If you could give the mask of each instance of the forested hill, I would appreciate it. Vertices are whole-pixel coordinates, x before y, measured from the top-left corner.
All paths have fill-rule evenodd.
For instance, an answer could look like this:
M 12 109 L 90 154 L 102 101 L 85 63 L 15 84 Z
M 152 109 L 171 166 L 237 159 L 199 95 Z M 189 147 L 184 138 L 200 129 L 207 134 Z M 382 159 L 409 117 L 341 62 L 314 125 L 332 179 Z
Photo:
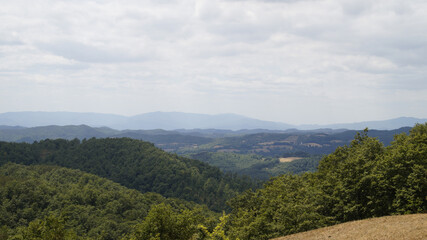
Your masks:
M 230 131 L 214 129 L 203 129 L 168 131 L 159 129 L 155 130 L 118 130 L 107 128 L 95 128 L 84 125 L 71 125 L 67 126 L 48 126 L 28 128 L 11 127 L 3 126 L 0 130 L 0 141 L 19 142 L 25 142 L 29 143 L 46 139 L 88 139 L 93 137 L 100 138 L 118 138 L 125 137 L 147 141 L 154 143 L 158 147 L 169 152 L 183 153 L 214 152 L 233 152 L 245 154 L 260 154 L 266 156 L 280 156 L 299 151 L 315 154 L 328 154 L 334 151 L 336 147 L 345 145 L 350 143 L 357 131 L 349 130 L 341 130 L 321 129 L 313 131 L 304 131 L 292 130 L 284 132 L 258 129 L 259 130 L 253 130 Z M 372 137 L 376 137 L 386 145 L 390 144 L 394 135 L 409 131 L 410 127 L 406 127 L 393 130 L 370 130 L 368 135 Z
M 156 193 L 141 193 L 135 190 L 131 190 L 109 180 L 80 171 L 54 166 L 27 166 L 9 163 L 0 167 L 0 227 L 0 239 L 17 239 L 100 239 L 107 240 L 120 239 L 123 235 L 132 233 L 136 228 L 137 224 L 143 222 L 153 207 L 159 204 L 166 206 L 171 206 L 171 213 L 180 214 L 178 219 L 188 218 L 186 227 L 195 228 L 195 224 L 205 223 L 215 214 L 205 207 L 177 199 L 167 199 Z M 198 223 L 192 223 L 191 219 L 197 213 Z
M 256 154 L 266 156 L 285 156 L 290 153 L 301 152 L 312 154 L 331 154 L 336 148 L 350 143 L 357 131 L 348 130 L 341 132 L 328 134 L 320 132 L 304 132 L 282 133 L 258 133 L 232 137 L 218 138 L 209 143 L 193 147 L 182 148 L 177 151 L 179 153 L 190 153 L 206 151 L 211 152 L 232 152 L 242 154 Z M 368 136 L 375 137 L 385 145 L 389 145 L 392 140 L 394 135 L 402 133 L 409 133 L 410 127 L 391 130 L 369 130 Z
M 76 170 L 63 169 L 56 166 L 26 166 L 8 163 L 0 167 L 0 239 L 8 239 L 7 234 L 18 234 L 9 239 L 82 239 L 90 238 L 109 240 L 122 238 L 127 240 L 134 239 L 245 239 L 264 240 L 350 221 L 383 216 L 427 212 L 427 123 L 416 125 L 409 133 L 396 135 L 391 145 L 385 146 L 377 139 L 369 137 L 366 132 L 356 134 L 351 144 L 340 147 L 321 160 L 318 171 L 299 175 L 287 174 L 273 178 L 257 191 L 245 191 L 229 201 L 231 212 L 220 217 L 218 225 L 210 220 L 213 213 L 179 200 L 166 200 L 158 194 L 142 194 L 134 190 L 128 190 L 107 180 Z M 105 175 L 141 190 L 156 189 L 170 195 L 181 196 L 210 204 L 212 208 L 222 207 L 210 201 L 223 201 L 244 188 L 241 179 L 227 177 L 216 169 L 199 162 L 171 155 L 156 148 L 150 143 L 125 138 L 121 139 L 93 139 L 82 141 L 48 140 L 33 144 L 0 142 L 0 163 L 11 161 L 32 164 L 40 163 L 66 165 Z M 161 203 L 152 206 L 147 214 L 147 205 Z
M 396 135 L 394 140 L 390 146 L 385 147 L 376 139 L 368 137 L 366 133 L 358 134 L 350 144 L 336 149 L 334 153 L 328 155 L 320 161 L 318 171 L 301 175 L 293 175 L 287 174 L 272 179 L 264 187 L 254 192 L 248 191 L 231 201 L 232 217 L 228 233 L 232 239 L 269 239 L 345 222 L 375 217 L 400 214 L 423 213 L 427 212 L 427 123 L 413 127 L 408 135 L 404 134 Z
M 23 143 L 14 143 L 0 142 L 0 165 L 10 162 L 28 165 L 43 164 L 56 165 L 80 170 L 110 179 L 127 187 L 136 189 L 142 192 L 154 192 L 159 193 L 166 197 L 174 197 L 209 205 L 211 209 L 219 211 L 225 209 L 225 202 L 236 194 L 254 186 L 250 179 L 222 173 L 218 168 L 210 166 L 197 160 L 189 159 L 165 152 L 157 148 L 151 143 L 127 138 L 107 139 L 93 139 L 86 140 L 45 140 L 31 144 Z

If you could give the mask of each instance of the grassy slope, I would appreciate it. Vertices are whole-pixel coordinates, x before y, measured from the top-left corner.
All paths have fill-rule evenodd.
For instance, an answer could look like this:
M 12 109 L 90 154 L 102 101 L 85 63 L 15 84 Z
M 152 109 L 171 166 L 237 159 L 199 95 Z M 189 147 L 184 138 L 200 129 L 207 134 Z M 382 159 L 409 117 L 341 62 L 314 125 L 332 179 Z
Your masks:
M 401 239 L 405 239 L 418 240 L 427 239 L 427 214 L 412 214 L 410 215 L 390 216 L 368 219 L 357 221 L 349 222 L 328 227 L 286 236 L 284 237 L 274 239 L 277 240 L 301 240 L 312 239 L 321 240 L 326 239 L 330 240 L 337 239 L 374 239 L 378 240 Z

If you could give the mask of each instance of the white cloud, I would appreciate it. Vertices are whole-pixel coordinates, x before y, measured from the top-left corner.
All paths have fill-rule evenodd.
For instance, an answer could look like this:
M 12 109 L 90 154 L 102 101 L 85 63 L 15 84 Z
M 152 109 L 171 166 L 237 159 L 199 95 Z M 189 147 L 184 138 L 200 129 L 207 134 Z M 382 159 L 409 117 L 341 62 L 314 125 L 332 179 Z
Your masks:
M 232 112 L 260 118 L 293 123 L 319 123 L 382 119 L 404 115 L 426 117 L 427 109 L 419 107 L 427 103 L 425 77 L 427 73 L 427 33 L 424 29 L 427 24 L 427 2 L 421 0 L 405 1 L 401 0 L 357 1 L 351 0 L 261 1 L 253 0 L 185 1 L 181 0 L 167 1 L 88 1 L 18 0 L 2 2 L 0 10 L 0 24 L 0 112 L 24 110 L 59 110 L 103 112 L 130 114 L 159 110 L 215 113 Z

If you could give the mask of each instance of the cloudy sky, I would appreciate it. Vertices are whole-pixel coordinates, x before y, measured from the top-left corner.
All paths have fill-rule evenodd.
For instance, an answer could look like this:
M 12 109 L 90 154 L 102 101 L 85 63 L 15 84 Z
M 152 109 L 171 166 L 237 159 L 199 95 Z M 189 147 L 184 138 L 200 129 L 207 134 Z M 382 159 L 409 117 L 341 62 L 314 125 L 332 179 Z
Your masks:
M 293 124 L 351 122 L 366 120 L 380 120 L 403 116 L 427 118 L 427 0 L 248 0 L 146 0 L 128 1 L 96 0 L 91 1 L 27 0 L 0 0 L 0 112 L 21 111 L 66 111 L 111 113 L 131 115 L 155 111 L 174 111 L 211 114 L 234 113 L 265 120 L 279 121 Z

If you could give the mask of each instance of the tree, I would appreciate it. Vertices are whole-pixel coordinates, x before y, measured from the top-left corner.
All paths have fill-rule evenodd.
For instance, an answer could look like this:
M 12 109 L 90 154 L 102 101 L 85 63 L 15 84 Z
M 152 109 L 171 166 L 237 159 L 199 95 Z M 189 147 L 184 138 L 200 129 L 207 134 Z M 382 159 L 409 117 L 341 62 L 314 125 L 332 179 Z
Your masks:
M 3 226 L 1 227 L 0 228 L 0 240 L 7 240 L 9 237 L 8 228 L 7 226 Z
M 389 213 L 397 213 L 401 214 L 423 212 L 427 212 L 427 200 L 426 196 L 427 190 L 427 123 L 423 124 L 418 124 L 410 130 L 409 135 L 403 134 L 397 135 L 376 169 L 380 178 L 379 184 L 382 186 L 384 202 L 388 207 Z
M 197 224 L 204 221 L 201 213 L 202 209 L 188 210 L 184 210 L 179 213 L 173 210 L 171 206 L 167 204 L 162 203 L 157 205 L 152 206 L 146 218 L 137 226 L 135 231 L 126 238 L 132 240 L 146 239 L 155 240 L 187 240 L 193 237 L 197 232 Z
M 228 222 L 229 215 L 225 215 L 225 213 L 224 212 L 222 217 L 220 217 L 220 221 L 211 233 L 205 226 L 204 226 L 200 224 L 198 227 L 200 231 L 201 234 L 200 239 L 205 240 L 227 240 L 231 239 L 225 234 L 225 229 Z
M 51 215 L 41 220 L 39 219 L 30 222 L 29 226 L 23 230 L 23 239 L 30 240 L 68 240 L 77 239 L 76 234 L 71 230 L 66 230 L 65 227 L 64 221 L 60 218 Z

